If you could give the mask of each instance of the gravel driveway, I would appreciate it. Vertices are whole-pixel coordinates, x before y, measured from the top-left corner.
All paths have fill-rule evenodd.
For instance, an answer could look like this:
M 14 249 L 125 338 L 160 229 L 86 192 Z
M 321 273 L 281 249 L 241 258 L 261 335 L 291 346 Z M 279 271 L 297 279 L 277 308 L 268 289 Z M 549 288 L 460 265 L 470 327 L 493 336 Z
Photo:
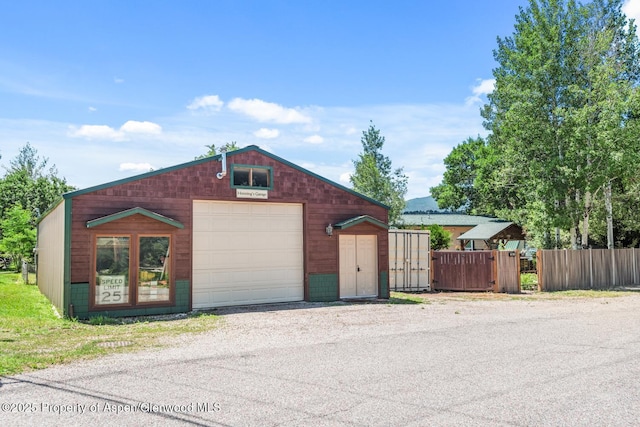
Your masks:
M 402 305 L 378 304 L 322 304 L 304 303 L 222 310 L 221 327 L 206 334 L 177 338 L 169 348 L 132 354 L 122 354 L 0 379 L 0 425 L 95 425 L 225 425 L 304 425 L 414 426 L 435 425 L 638 425 L 640 406 L 640 295 L 631 293 L 619 298 L 478 301 L 434 299 L 431 304 Z

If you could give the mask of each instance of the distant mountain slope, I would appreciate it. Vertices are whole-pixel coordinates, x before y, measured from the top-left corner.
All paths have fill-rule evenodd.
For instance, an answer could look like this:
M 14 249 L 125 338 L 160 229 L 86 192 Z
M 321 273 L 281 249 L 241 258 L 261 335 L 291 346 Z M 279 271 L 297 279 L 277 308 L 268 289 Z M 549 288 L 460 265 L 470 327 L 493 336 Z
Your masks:
M 416 198 L 406 201 L 406 205 L 403 212 L 418 212 L 416 211 L 425 212 L 444 212 L 445 210 L 439 208 L 437 203 L 433 197 L 430 196 L 426 197 Z

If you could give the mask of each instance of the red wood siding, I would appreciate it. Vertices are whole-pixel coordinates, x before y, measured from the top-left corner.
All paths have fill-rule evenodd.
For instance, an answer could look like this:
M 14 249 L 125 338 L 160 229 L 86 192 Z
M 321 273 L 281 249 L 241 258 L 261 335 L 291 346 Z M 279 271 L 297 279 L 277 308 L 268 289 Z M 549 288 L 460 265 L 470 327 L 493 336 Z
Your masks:
M 302 203 L 304 207 L 305 261 L 305 281 L 308 274 L 338 273 L 338 255 L 337 236 L 340 232 L 350 234 L 374 234 L 378 236 L 379 256 L 379 271 L 386 271 L 388 267 L 388 243 L 387 230 L 364 223 L 335 233 L 333 237 L 327 237 L 324 227 L 361 215 L 369 215 L 385 223 L 388 219 L 386 209 L 256 151 L 248 151 L 228 155 L 229 170 L 232 163 L 249 165 L 268 166 L 273 167 L 273 189 L 268 191 L 268 200 L 237 199 L 235 189 L 230 186 L 230 173 L 221 181 L 214 176 L 221 171 L 221 162 L 214 160 L 116 185 L 72 197 L 71 283 L 89 282 L 92 247 L 92 236 L 97 232 L 103 232 L 104 228 L 87 229 L 85 222 L 135 207 L 141 207 L 174 219 L 185 225 L 184 229 L 174 229 L 175 268 L 176 280 L 191 280 L 192 216 L 192 200 L 205 200 L 250 201 L 260 203 L 278 202 L 285 203 Z M 120 221 L 114 221 L 113 227 Z

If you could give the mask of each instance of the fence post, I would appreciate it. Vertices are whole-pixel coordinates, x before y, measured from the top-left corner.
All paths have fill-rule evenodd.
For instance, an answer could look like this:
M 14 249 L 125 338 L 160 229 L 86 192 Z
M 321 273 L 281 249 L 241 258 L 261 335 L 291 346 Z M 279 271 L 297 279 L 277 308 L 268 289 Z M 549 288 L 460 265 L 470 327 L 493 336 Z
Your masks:
M 544 288 L 545 288 L 543 280 L 544 275 L 543 274 L 543 253 L 542 249 L 537 249 L 536 254 L 536 271 L 538 278 L 538 291 L 541 292 L 545 290 Z
M 615 287 L 616 285 L 616 274 L 615 255 L 615 250 L 613 247 L 611 250 L 612 275 L 612 286 Z
M 29 284 L 28 281 L 28 265 L 26 261 L 24 260 L 22 260 L 21 272 L 23 281 L 25 284 Z
M 568 253 L 566 247 L 564 250 L 564 263 L 565 277 L 564 290 L 567 290 L 569 287 L 569 272 L 568 265 L 569 267 L 568 258 Z
M 593 249 L 589 248 L 589 252 L 590 276 L 590 289 L 593 289 L 593 263 L 592 250 Z
M 638 272 L 636 262 L 636 248 L 631 248 L 631 257 L 633 260 L 633 284 L 636 285 L 638 284 L 638 279 L 637 274 Z

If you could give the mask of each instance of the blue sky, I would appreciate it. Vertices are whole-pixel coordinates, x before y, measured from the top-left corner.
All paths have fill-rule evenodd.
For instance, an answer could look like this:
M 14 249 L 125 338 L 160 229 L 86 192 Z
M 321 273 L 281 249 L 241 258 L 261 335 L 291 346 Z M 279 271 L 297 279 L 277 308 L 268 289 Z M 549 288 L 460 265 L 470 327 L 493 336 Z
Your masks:
M 253 144 L 348 187 L 352 162 L 361 150 L 360 136 L 372 121 L 386 139 L 383 152 L 410 177 L 407 198 L 426 196 L 442 179 L 444 156 L 469 136 L 485 135 L 479 110 L 492 86 L 493 54 L 497 37 L 512 35 L 518 6 L 526 5 L 526 0 L 378 1 L 195 1 L 105 1 L 3 1 L 0 25 L 0 162 L 6 167 L 28 140 L 70 184 L 83 188 L 192 160 L 207 151 L 206 145 L 237 141 L 240 146 Z M 630 16 L 640 16 L 640 0 L 631 0 L 625 9 Z

